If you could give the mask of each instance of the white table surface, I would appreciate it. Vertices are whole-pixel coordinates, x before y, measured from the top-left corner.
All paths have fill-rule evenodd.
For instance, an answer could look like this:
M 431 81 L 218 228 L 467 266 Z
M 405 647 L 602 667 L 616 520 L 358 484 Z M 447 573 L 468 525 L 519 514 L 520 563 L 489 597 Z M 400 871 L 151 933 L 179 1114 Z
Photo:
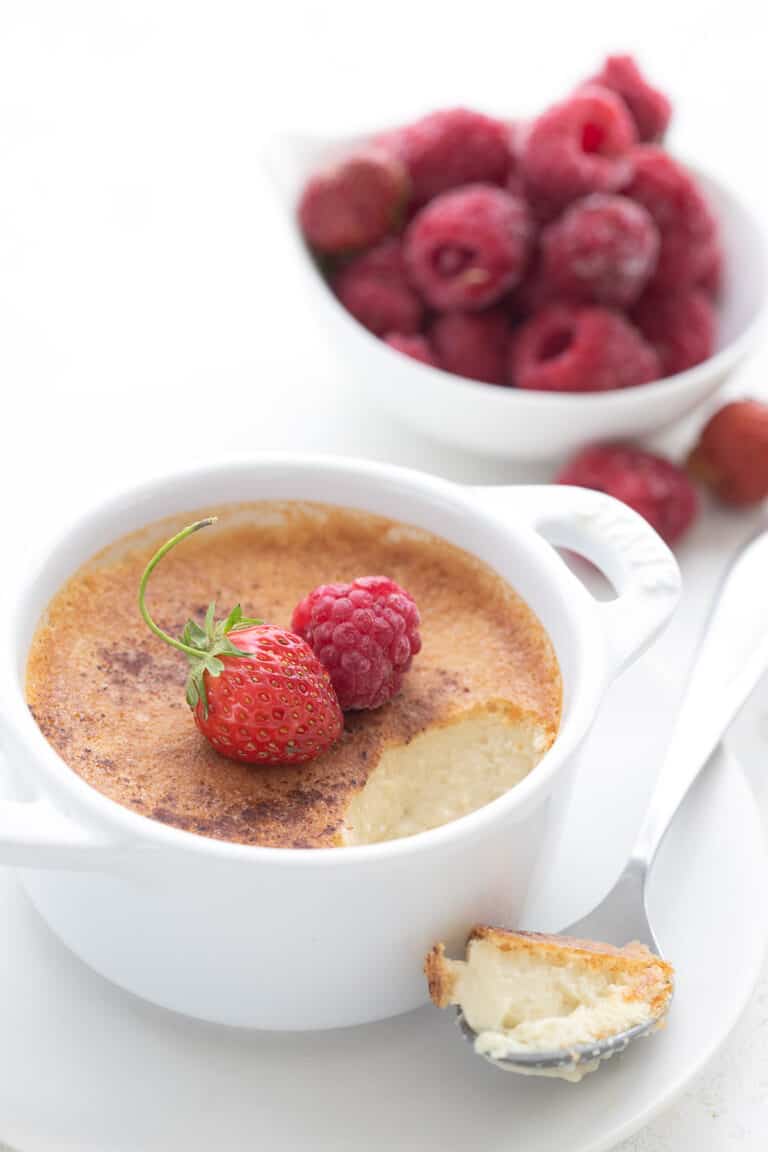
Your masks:
M 299 271 L 285 236 L 286 225 L 260 168 L 260 144 L 277 125 L 334 130 L 392 121 L 433 105 L 462 102 L 511 112 L 530 110 L 565 90 L 610 49 L 635 49 L 681 104 L 673 137 L 677 149 L 725 175 L 760 208 L 768 170 L 761 124 L 766 95 L 765 40 L 758 0 L 627 4 L 511 3 L 309 3 L 151 2 L 6 2 L 0 4 L 0 354 L 2 452 L 0 456 L 6 565 L 23 561 L 36 546 L 35 527 L 65 519 L 118 483 L 176 463 L 264 447 L 348 452 L 403 462 L 467 480 L 543 479 L 547 474 L 436 448 L 380 416 L 339 385 L 339 369 L 320 326 L 304 305 Z M 768 1123 L 768 971 L 747 1013 L 723 1051 L 671 1110 L 622 1146 L 622 1152 L 764 1152 Z M 709 595 L 695 580 L 700 556 L 715 549 L 724 561 L 755 517 L 727 518 L 709 511 L 680 553 L 690 598 Z M 733 390 L 768 393 L 768 356 L 762 354 L 733 382 Z M 768 746 L 768 683 L 753 716 Z M 754 763 L 750 769 L 768 827 L 768 786 Z M 0 1063 L 25 1057 L 0 1045 Z M 682 445 L 691 428 L 679 431 L 671 442 Z

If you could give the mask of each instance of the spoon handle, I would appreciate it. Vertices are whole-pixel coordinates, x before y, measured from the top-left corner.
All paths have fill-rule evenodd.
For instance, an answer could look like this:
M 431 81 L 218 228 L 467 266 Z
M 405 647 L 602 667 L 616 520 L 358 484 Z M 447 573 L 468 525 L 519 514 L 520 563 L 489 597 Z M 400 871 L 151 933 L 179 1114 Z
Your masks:
M 643 823 L 631 855 L 632 864 L 648 869 L 681 802 L 768 665 L 768 532 L 764 529 L 744 546 L 728 569 L 714 603 L 694 665 L 666 755 Z

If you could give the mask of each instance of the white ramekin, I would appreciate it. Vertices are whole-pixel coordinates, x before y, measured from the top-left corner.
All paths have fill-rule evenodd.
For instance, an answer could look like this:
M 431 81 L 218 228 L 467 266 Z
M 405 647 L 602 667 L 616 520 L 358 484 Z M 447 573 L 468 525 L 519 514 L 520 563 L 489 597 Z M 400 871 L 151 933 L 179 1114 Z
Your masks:
M 718 350 L 706 362 L 657 382 L 609 392 L 573 394 L 526 391 L 478 382 L 425 365 L 388 347 L 359 324 L 336 299 L 310 255 L 297 227 L 296 206 L 306 178 L 330 159 L 343 154 L 366 137 L 308 137 L 283 135 L 272 142 L 264 157 L 289 218 L 311 305 L 333 336 L 341 375 L 359 393 L 364 390 L 373 402 L 434 441 L 445 441 L 472 453 L 523 460 L 552 459 L 572 452 L 589 441 L 641 437 L 677 421 L 715 392 L 754 346 L 761 330 L 766 300 L 766 250 L 764 232 L 755 215 L 723 182 L 695 167 L 696 174 L 719 219 L 725 260 L 725 284 L 719 308 Z
M 0 863 L 16 867 L 30 897 L 53 930 L 86 963 L 122 987 L 167 1008 L 211 1021 L 272 1029 L 323 1028 L 360 1023 L 404 1012 L 425 1001 L 422 956 L 437 938 L 458 943 L 475 920 L 514 924 L 522 912 L 534 865 L 561 827 L 577 753 L 609 681 L 648 644 L 669 617 L 679 594 L 679 571 L 667 548 L 639 516 L 605 495 L 570 488 L 467 488 L 398 467 L 328 457 L 271 456 L 199 468 L 165 477 L 111 499 L 78 521 L 51 549 L 20 591 L 0 667 L 5 802 L 0 802 Z M 505 796 L 456 822 L 405 840 L 345 849 L 301 850 L 251 847 L 212 840 L 158 823 L 123 808 L 88 786 L 49 746 L 24 703 L 24 670 L 33 630 L 50 597 L 82 562 L 115 538 L 161 517 L 236 500 L 308 499 L 368 510 L 431 530 L 479 556 L 513 584 L 537 613 L 555 644 L 565 683 L 562 727 L 554 746 L 530 776 Z M 605 572 L 618 592 L 615 601 L 596 602 L 557 555 L 552 544 L 580 551 Z

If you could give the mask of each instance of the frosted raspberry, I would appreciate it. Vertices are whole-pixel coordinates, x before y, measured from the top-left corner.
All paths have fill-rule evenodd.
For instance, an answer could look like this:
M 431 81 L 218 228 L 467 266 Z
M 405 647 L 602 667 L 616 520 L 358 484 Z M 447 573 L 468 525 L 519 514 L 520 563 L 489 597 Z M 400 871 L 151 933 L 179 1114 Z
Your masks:
M 638 298 L 654 269 L 658 258 L 659 234 L 653 220 L 644 208 L 623 196 L 597 193 L 573 203 L 562 216 L 543 230 L 541 236 L 541 275 L 547 294 L 576 302 L 607 304 L 625 308 Z
M 603 391 L 635 386 L 659 378 L 660 367 L 657 355 L 637 329 L 618 313 L 604 308 L 576 308 L 563 305 L 553 305 L 543 309 L 519 327 L 513 335 L 510 351 L 508 377 L 511 383 L 524 389 L 570 392 Z
M 308 243 L 318 251 L 335 253 L 376 243 L 392 230 L 404 206 L 408 193 L 408 178 L 403 164 L 394 156 L 381 148 L 367 147 L 312 176 L 305 186 L 299 205 L 299 222 Z
M 703 430 L 689 461 L 689 466 L 693 474 L 705 482 L 723 502 L 736 505 L 747 505 L 761 502 L 768 497 L 768 405 L 754 400 L 742 400 L 728 403 L 713 415 Z
M 400 689 L 403 676 L 422 647 L 419 633 L 420 615 L 413 598 L 391 579 L 381 576 L 368 576 L 346 583 L 322 585 L 314 589 L 293 611 L 292 629 L 306 640 L 329 672 L 342 709 L 373 709 L 387 703 Z
M 509 130 L 505 124 L 480 113 L 463 108 L 452 108 L 435 112 L 410 125 L 405 126 L 381 137 L 379 142 L 400 157 L 408 173 L 414 201 L 420 205 L 444 192 L 463 185 L 481 182 L 501 185 L 505 182 L 511 161 Z
M 505 184 L 506 191 L 517 198 L 524 200 L 526 199 L 526 190 L 524 178 L 520 170 L 516 168 L 511 170 L 508 178 Z M 534 218 L 539 219 L 536 213 L 534 205 L 528 204 L 529 211 Z M 550 217 L 542 217 L 542 219 L 547 219 Z
M 441 310 L 482 308 L 496 301 L 520 280 L 526 263 L 531 235 L 531 226 L 525 203 L 498 188 L 477 184 L 445 193 L 435 198 L 418 213 L 407 230 L 404 242 L 405 261 L 409 276 L 430 305 Z
M 622 501 L 644 517 L 667 543 L 672 544 L 682 536 L 695 518 L 698 504 L 696 493 L 686 473 L 670 461 L 645 451 L 623 444 L 593 445 L 581 451 L 562 469 L 557 478 L 558 483 L 584 487 L 604 492 Z
M 504 182 L 504 186 L 508 192 L 517 197 L 526 198 L 525 182 L 521 167 L 521 158 L 530 125 L 528 121 L 508 121 L 507 126 L 510 154 L 510 160 L 508 173 Z M 529 205 L 529 209 L 533 206 Z
M 418 334 L 407 335 L 399 332 L 388 333 L 384 338 L 384 342 L 398 351 L 416 360 L 435 367 L 439 366 L 433 350 L 428 340 L 424 335 Z
M 663 292 L 696 285 L 710 270 L 719 245 L 716 221 L 704 197 L 690 174 L 675 160 L 660 148 L 648 145 L 634 149 L 632 155 L 634 174 L 624 193 L 643 205 L 653 218 L 659 230 L 661 241 L 658 263 L 652 281 L 653 286 Z
M 716 316 L 710 299 L 700 289 L 663 295 L 650 292 L 644 296 L 633 311 L 632 318 L 646 338 L 657 349 L 663 376 L 669 376 L 698 364 L 712 355 L 715 346 Z
M 594 86 L 581 88 L 567 100 L 552 107 L 535 120 L 529 129 L 521 157 L 521 168 L 531 198 L 546 207 L 547 214 L 591 192 L 614 192 L 629 180 L 632 171 L 628 153 L 637 140 L 634 125 L 621 99 L 607 89 Z
M 518 324 L 522 321 L 528 319 L 546 305 L 553 302 L 545 286 L 542 274 L 542 264 L 540 248 L 535 254 L 524 278 L 504 302 L 507 307 L 510 318 L 513 324 Z
M 401 241 L 393 238 L 362 254 L 341 268 L 331 282 L 341 303 L 367 328 L 378 335 L 393 331 L 408 335 L 419 331 L 422 322 L 423 306 L 418 296 L 406 280 Z
M 662 139 L 668 126 L 672 112 L 672 106 L 666 95 L 649 84 L 631 55 L 613 55 L 607 57 L 601 70 L 587 83 L 600 85 L 617 93 L 625 103 L 635 123 L 639 141 L 650 142 Z
M 442 367 L 447 371 L 472 379 L 494 384 L 504 384 L 506 380 L 507 360 L 510 337 L 510 325 L 508 317 L 502 309 L 497 308 L 487 312 L 450 312 L 439 315 L 431 329 L 431 337 Z
M 509 120 L 506 124 L 511 157 L 511 170 L 507 178 L 511 177 L 511 172 L 519 165 L 531 125 L 531 120 Z

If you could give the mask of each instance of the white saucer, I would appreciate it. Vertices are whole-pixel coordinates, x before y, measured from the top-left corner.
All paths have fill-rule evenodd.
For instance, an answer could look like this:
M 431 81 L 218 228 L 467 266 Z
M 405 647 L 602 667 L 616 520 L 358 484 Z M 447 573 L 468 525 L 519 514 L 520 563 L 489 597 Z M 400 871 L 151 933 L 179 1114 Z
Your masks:
M 321 1034 L 256 1034 L 202 1025 L 150 1007 L 111 986 L 88 970 L 55 940 L 21 893 L 12 874 L 0 870 L 0 1139 L 25 1152 L 213 1152 L 239 1152 L 246 1149 L 339 1150 L 454 1149 L 598 1152 L 642 1126 L 681 1089 L 726 1037 L 755 985 L 764 951 L 765 924 L 748 894 L 761 889 L 765 860 L 758 814 L 749 788 L 733 756 L 720 755 L 696 785 L 662 849 L 653 879 L 650 904 L 662 947 L 678 970 L 678 988 L 667 1030 L 639 1043 L 579 1085 L 518 1078 L 495 1070 L 474 1056 L 456 1029 L 453 1016 L 430 1007 L 382 1024 Z M 643 808 L 666 736 L 676 695 L 674 669 L 655 651 L 614 686 L 592 739 L 575 798 L 570 831 L 530 914 L 531 926 L 558 929 L 587 909 L 603 892 L 620 866 Z M 585 797 L 601 796 L 599 811 Z

